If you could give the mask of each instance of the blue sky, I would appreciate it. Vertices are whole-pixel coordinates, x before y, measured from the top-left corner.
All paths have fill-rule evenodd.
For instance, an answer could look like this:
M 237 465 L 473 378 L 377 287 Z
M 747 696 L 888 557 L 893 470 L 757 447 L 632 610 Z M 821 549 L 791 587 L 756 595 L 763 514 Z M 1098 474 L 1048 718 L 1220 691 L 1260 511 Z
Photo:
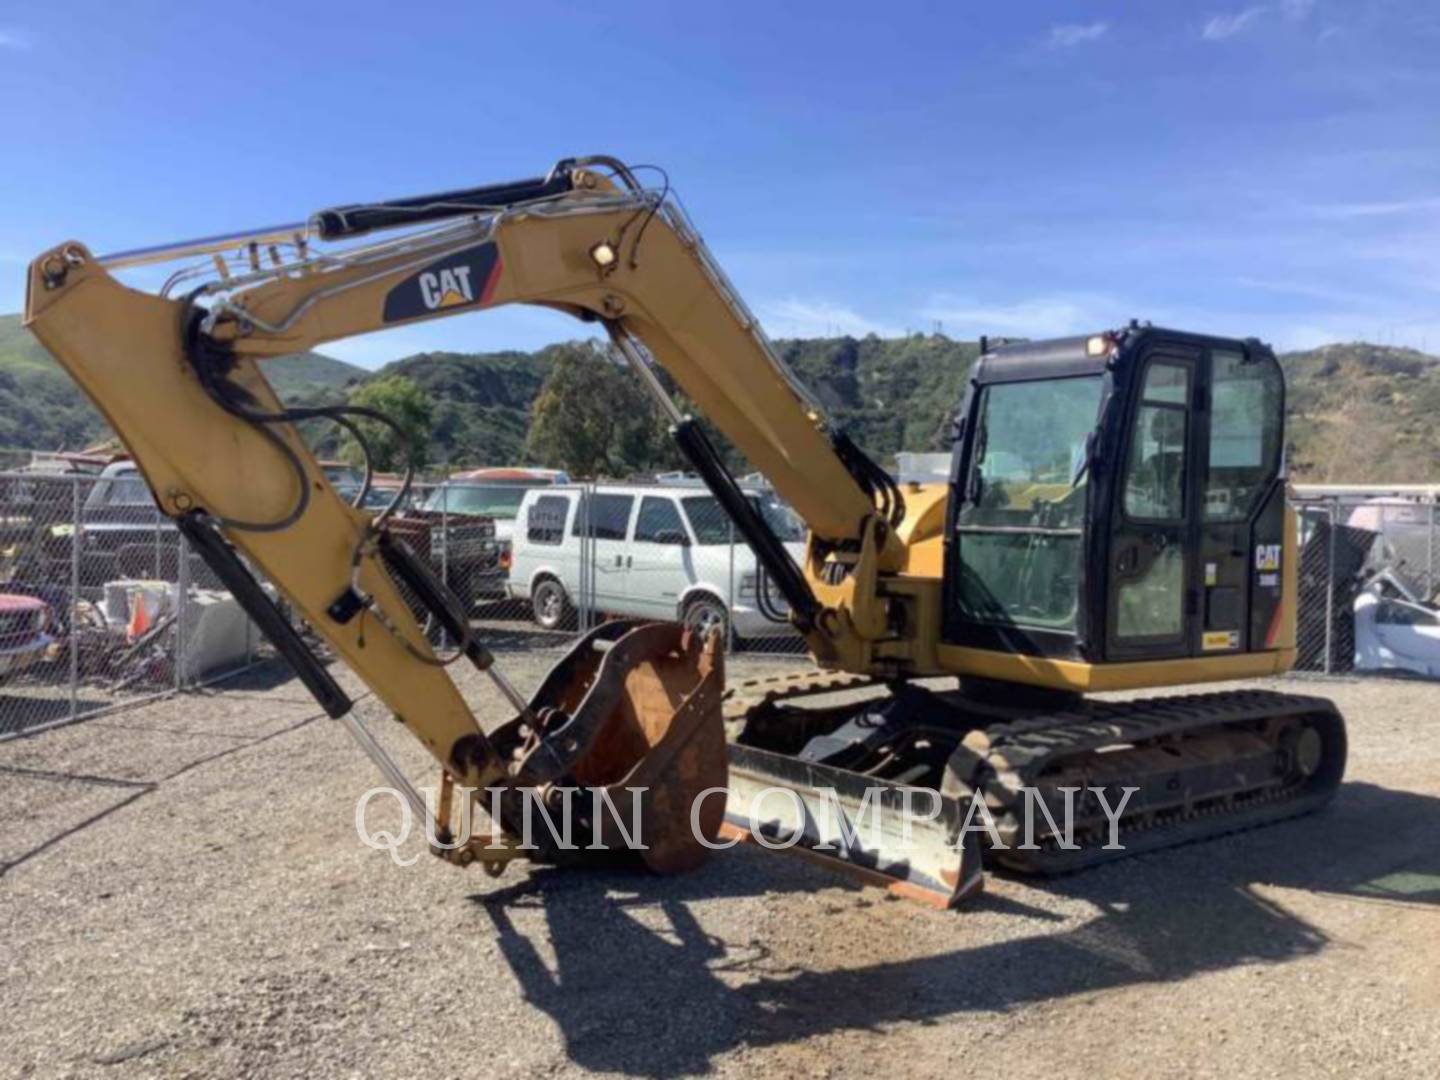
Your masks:
M 78 238 L 100 252 L 297 219 L 322 206 L 532 176 L 561 156 L 599 152 L 665 165 L 702 233 L 773 335 L 924 331 L 1043 336 L 1115 325 L 1133 316 L 1216 333 L 1262 336 L 1286 348 L 1357 338 L 1440 350 L 1440 14 L 1433 0 L 1176 3 L 592 3 L 406 5 L 369 3 L 0 3 L 0 311 L 20 310 L 25 260 L 60 239 Z M 580 334 L 582 327 L 548 311 L 505 309 L 333 344 L 324 351 L 370 366 L 422 349 L 529 348 Z

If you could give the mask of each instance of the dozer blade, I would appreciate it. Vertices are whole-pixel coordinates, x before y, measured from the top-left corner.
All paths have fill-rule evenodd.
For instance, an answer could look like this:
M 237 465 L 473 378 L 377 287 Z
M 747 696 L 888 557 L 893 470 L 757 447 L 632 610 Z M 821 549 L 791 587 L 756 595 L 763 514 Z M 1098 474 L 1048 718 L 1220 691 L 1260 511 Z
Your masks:
M 528 837 L 536 846 L 524 854 L 539 861 L 570 864 L 630 852 L 656 873 L 676 873 L 694 868 L 706 859 L 722 823 L 727 766 L 721 703 L 724 685 L 723 651 L 717 634 L 703 639 L 675 624 L 625 621 L 604 624 L 584 636 L 550 672 L 530 702 L 529 716 L 510 721 L 492 736 L 496 749 L 511 759 L 511 784 L 502 791 L 500 826 L 510 838 Z M 547 809 L 574 813 L 575 843 L 560 845 L 544 825 L 525 824 L 537 801 Z M 499 862 L 487 848 L 472 844 L 473 855 L 492 865 Z
M 767 848 L 802 855 L 830 868 L 912 899 L 948 909 L 983 888 L 981 851 L 975 835 L 962 836 L 963 805 L 934 791 L 889 782 L 737 743 L 730 748 L 730 795 L 723 832 L 729 837 L 753 841 Z
M 954 907 L 983 888 L 981 849 L 977 835 L 964 829 L 967 806 L 939 790 L 936 779 L 965 728 L 927 692 L 901 690 L 889 707 L 879 700 L 796 710 L 789 703 L 874 685 L 868 677 L 815 670 L 740 682 L 726 695 L 725 714 L 730 740 L 730 796 L 724 832 L 774 850 L 791 852 L 891 892 L 936 906 Z M 863 761 L 849 750 L 848 731 L 880 737 L 875 753 Z M 885 711 L 893 710 L 909 727 L 892 729 Z

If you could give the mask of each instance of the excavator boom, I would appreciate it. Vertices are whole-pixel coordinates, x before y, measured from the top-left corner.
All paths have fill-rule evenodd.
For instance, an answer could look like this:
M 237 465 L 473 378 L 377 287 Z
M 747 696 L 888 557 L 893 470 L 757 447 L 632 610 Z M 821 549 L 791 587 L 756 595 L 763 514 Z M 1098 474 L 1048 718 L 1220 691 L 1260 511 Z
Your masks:
M 604 158 L 562 163 L 543 179 L 321 211 L 307 223 L 99 257 L 73 241 L 35 259 L 28 282 L 26 323 L 92 398 L 127 445 L 163 509 L 257 621 L 330 715 L 342 719 L 391 780 L 421 809 L 417 794 L 351 713 L 351 702 L 289 622 L 279 616 L 247 567 L 255 566 L 442 764 L 447 783 L 477 791 L 499 785 L 513 793 L 507 809 L 518 816 L 526 787 L 543 794 L 572 781 L 597 790 L 649 776 L 673 815 L 656 814 L 644 851 L 672 850 L 648 861 L 673 868 L 693 862 L 701 850 L 682 797 L 725 783 L 719 707 L 724 670 L 717 644 L 641 626 L 609 625 L 582 641 L 531 701 L 501 675 L 455 600 L 387 526 L 390 509 L 375 515 L 343 502 L 330 487 L 294 425 L 305 419 L 386 421 L 346 408 L 292 409 L 280 403 L 263 375 L 264 361 L 361 333 L 516 302 L 544 305 L 603 325 L 671 414 L 681 446 L 712 477 L 820 654 L 857 652 L 854 622 L 844 607 L 824 609 L 785 550 L 724 471 L 701 429 L 677 410 L 650 366 L 652 355 L 802 513 L 813 529 L 812 550 L 861 549 L 896 560 L 894 532 L 877 539 L 873 483 L 882 476 L 834 432 L 777 356 L 676 205 L 642 188 L 623 164 Z M 476 718 L 443 668 L 462 659 L 490 675 L 514 712 L 496 732 Z M 192 258 L 156 296 L 125 287 L 112 274 L 126 268 Z M 417 611 L 437 618 L 460 647 L 449 657 L 438 657 L 416 619 Z M 713 800 L 701 837 L 718 827 L 720 804 Z M 364 234 L 399 228 L 399 237 L 354 242 Z

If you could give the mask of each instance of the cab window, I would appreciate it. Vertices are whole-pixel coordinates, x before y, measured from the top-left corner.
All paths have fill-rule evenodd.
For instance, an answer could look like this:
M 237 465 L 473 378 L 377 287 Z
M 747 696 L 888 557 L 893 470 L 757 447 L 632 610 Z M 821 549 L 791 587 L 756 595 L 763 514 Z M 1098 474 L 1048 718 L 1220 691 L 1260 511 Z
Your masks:
M 1181 365 L 1152 361 L 1147 369 L 1141 401 L 1136 413 L 1127 462 L 1124 491 L 1124 512 L 1132 519 L 1174 521 L 1184 519 L 1186 445 L 1189 395 L 1189 367 Z
M 1247 520 L 1277 473 L 1283 422 L 1283 383 L 1278 364 L 1270 357 L 1250 358 L 1237 351 L 1217 351 L 1212 354 L 1212 401 L 1210 423 L 1209 460 L 1205 487 L 1204 514 L 1207 520 Z
M 990 385 L 983 389 L 977 410 L 974 446 L 957 525 L 961 572 L 958 599 L 965 616 L 977 622 L 1074 632 L 1087 484 L 1086 452 L 1089 438 L 1096 424 L 1104 384 L 1098 375 Z

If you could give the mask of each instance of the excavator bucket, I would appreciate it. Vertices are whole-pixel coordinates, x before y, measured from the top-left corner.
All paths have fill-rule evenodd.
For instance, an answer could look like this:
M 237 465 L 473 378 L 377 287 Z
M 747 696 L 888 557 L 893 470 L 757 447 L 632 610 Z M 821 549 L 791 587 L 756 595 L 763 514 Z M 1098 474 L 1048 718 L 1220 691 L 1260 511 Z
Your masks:
M 508 723 L 491 736 L 496 749 L 511 760 L 512 783 L 502 796 L 501 826 L 507 834 L 546 840 L 536 858 L 561 863 L 588 861 L 600 853 L 632 852 L 656 873 L 677 873 L 697 867 L 707 856 L 723 821 L 728 767 L 721 708 L 724 686 L 723 651 L 717 634 L 704 638 L 675 624 L 616 621 L 592 630 L 553 668 L 530 701 L 529 715 Z M 565 812 L 567 788 L 578 836 L 568 851 L 556 845 L 544 828 L 525 827 L 526 800 Z

